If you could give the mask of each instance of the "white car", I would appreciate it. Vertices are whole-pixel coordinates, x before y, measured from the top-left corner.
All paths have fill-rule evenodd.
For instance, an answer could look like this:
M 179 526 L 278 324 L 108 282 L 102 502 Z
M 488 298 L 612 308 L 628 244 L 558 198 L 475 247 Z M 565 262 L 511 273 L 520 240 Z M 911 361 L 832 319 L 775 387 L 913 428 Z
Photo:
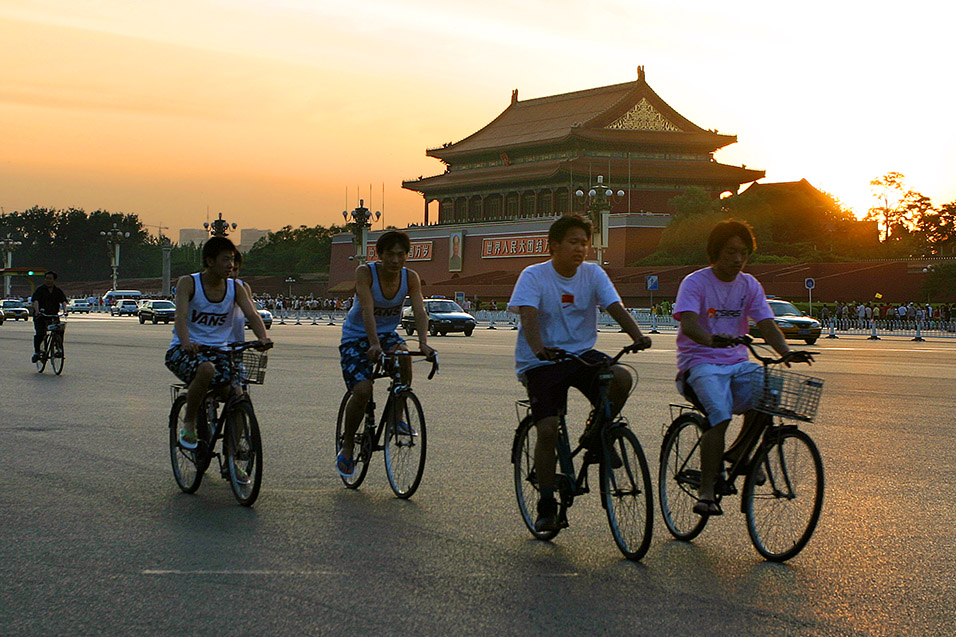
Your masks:
M 24 304 L 23 302 L 15 299 L 4 299 L 2 302 L 2 309 L 0 312 L 6 320 L 22 320 L 27 321 L 30 317 L 30 312 Z
M 90 313 L 92 310 L 92 306 L 86 299 L 72 299 L 67 306 L 67 311 L 70 313 Z
M 110 308 L 110 316 L 119 316 L 126 315 L 133 316 L 138 314 L 139 308 L 137 301 L 130 299 L 119 299 Z

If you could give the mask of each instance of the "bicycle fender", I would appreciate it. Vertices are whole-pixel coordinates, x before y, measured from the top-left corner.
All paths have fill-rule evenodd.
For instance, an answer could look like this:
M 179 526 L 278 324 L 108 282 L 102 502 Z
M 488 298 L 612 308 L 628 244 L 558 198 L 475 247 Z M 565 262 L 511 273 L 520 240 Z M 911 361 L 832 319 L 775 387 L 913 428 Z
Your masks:
M 515 430 L 515 434 L 513 440 L 510 459 L 512 464 L 516 462 L 519 450 L 519 433 L 527 422 L 530 427 L 533 423 L 532 416 L 529 414 L 521 420 Z

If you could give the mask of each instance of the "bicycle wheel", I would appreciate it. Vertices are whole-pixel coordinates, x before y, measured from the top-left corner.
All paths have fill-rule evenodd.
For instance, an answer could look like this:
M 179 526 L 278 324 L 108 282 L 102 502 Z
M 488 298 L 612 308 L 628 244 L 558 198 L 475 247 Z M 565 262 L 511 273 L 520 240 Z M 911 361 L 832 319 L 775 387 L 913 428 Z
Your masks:
M 517 501 L 523 521 L 534 537 L 540 540 L 551 540 L 558 534 L 559 529 L 541 532 L 535 530 L 535 522 L 537 515 L 537 505 L 540 498 L 540 494 L 534 465 L 535 449 L 537 438 L 537 431 L 530 416 L 522 420 L 516 431 L 512 451 L 512 462 L 514 466 L 514 482 Z M 566 505 L 562 498 L 558 498 L 558 520 L 564 520 L 566 515 Z
M 404 408 L 400 414 L 397 409 L 398 397 L 393 397 L 388 408 L 396 413 L 395 417 L 388 418 L 386 426 L 384 451 L 386 472 L 391 488 L 399 498 L 408 498 L 414 494 L 420 483 L 424 471 L 427 447 L 427 430 L 422 408 L 417 396 L 410 391 L 403 391 L 400 395 L 404 400 Z
M 373 430 L 366 426 L 368 419 L 368 413 L 359 426 L 354 437 L 353 457 L 355 461 L 355 472 L 351 478 L 341 478 L 346 487 L 354 489 L 359 487 L 364 480 L 368 470 L 368 464 L 372 452 L 373 438 Z M 336 426 L 335 449 L 337 455 L 340 451 L 343 437 L 345 412 L 346 406 L 351 396 L 351 391 L 347 391 L 342 400 L 338 413 Z
M 744 487 L 743 500 L 749 534 L 757 551 L 768 560 L 780 562 L 790 559 L 801 551 L 812 535 L 821 513 L 824 491 L 824 479 L 822 459 L 812 439 L 803 431 L 792 429 L 780 433 L 762 445 L 755 456 Z M 754 475 L 761 467 L 767 479 L 759 486 Z
M 48 333 L 45 337 L 43 342 L 42 342 L 39 356 L 35 362 L 38 373 L 42 373 L 44 371 L 50 352 L 50 334 Z
M 679 540 L 689 541 L 700 535 L 709 518 L 692 512 L 697 501 L 701 478 L 699 452 L 699 443 L 704 420 L 699 413 L 688 412 L 680 415 L 672 423 L 665 434 L 661 448 L 658 481 L 659 502 L 663 519 L 670 533 Z
M 181 395 L 174 401 L 169 416 L 169 445 L 172 468 L 174 477 L 181 490 L 187 493 L 194 493 L 200 486 L 203 475 L 203 460 L 205 445 L 200 445 L 196 450 L 188 450 L 181 447 L 178 442 L 180 429 L 183 425 L 182 420 L 186 402 L 186 395 Z
M 56 375 L 60 375 L 63 369 L 65 351 L 64 353 L 63 337 L 62 333 L 53 333 L 51 337 L 50 352 L 50 360 L 53 371 Z
M 262 474 L 262 449 L 259 427 L 251 402 L 247 398 L 236 403 L 231 407 L 226 420 L 223 445 L 226 450 L 226 459 L 231 487 L 237 500 L 241 505 L 250 506 L 256 501 L 260 489 Z
M 653 523 L 653 498 L 649 467 L 641 446 L 635 434 L 623 425 L 609 430 L 605 439 L 605 456 L 601 465 L 601 493 L 612 535 L 618 547 L 627 559 L 638 560 L 644 556 L 650 546 Z M 621 462 L 619 467 L 614 467 L 618 458 Z M 619 456 L 612 461 L 613 454 Z

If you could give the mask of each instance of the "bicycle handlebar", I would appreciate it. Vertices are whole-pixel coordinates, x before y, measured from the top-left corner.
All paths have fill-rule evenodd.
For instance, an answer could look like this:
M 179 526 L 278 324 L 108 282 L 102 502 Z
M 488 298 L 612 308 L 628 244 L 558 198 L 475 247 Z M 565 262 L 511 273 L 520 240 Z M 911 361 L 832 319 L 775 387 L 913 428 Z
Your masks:
M 427 378 L 429 381 L 439 372 L 438 354 L 433 350 L 430 356 L 421 351 L 396 350 L 391 352 L 383 353 L 379 364 L 383 366 L 386 357 L 394 355 L 422 356 L 433 364 Z
M 264 346 L 257 340 L 253 340 L 251 341 L 240 341 L 231 343 L 221 346 L 199 345 L 199 349 L 202 351 L 210 351 L 210 350 L 239 352 L 252 348 L 259 349 L 260 351 L 264 351 L 273 347 L 274 343 L 269 343 Z
M 606 362 L 604 361 L 593 363 L 584 360 L 580 355 L 568 352 L 559 348 L 545 348 L 552 352 L 553 360 L 561 360 L 574 359 L 589 367 L 595 367 Z M 606 361 L 609 366 L 616 364 L 625 354 L 641 351 L 651 346 L 636 342 L 623 347 L 617 354 Z
M 718 335 L 713 335 L 714 346 L 719 348 L 740 345 L 745 345 L 755 358 L 765 365 L 789 364 L 791 362 L 805 362 L 808 364 L 812 364 L 814 356 L 820 353 L 806 350 L 793 350 L 784 356 L 777 358 L 770 357 L 762 355 L 757 351 L 756 347 L 769 347 L 765 344 L 755 346 L 753 338 L 748 333 L 740 336 L 729 339 L 723 338 Z

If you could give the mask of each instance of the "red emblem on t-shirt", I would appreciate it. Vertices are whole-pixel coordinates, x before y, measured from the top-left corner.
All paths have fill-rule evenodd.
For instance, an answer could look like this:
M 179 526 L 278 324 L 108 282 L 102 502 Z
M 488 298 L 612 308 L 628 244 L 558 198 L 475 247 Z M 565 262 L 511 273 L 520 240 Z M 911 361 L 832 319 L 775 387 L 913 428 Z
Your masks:
M 574 303 L 574 295 L 565 293 L 566 294 L 562 294 L 561 299 L 562 306 L 566 307 Z

